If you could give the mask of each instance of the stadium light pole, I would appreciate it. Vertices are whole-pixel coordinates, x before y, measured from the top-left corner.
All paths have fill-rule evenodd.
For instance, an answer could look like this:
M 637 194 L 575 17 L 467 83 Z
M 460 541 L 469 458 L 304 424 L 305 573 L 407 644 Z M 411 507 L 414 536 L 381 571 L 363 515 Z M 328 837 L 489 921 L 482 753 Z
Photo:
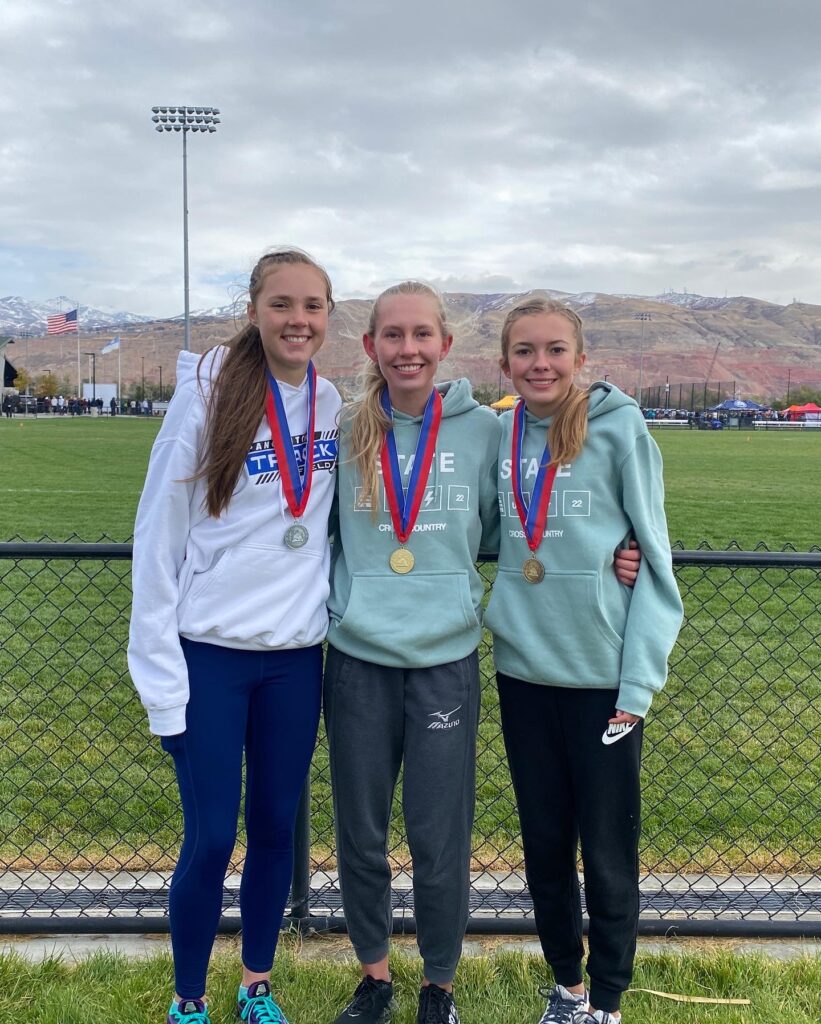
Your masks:
M 187 148 L 187 135 L 189 131 L 215 133 L 220 122 L 219 108 L 196 106 L 153 106 L 152 111 L 152 118 L 157 132 L 178 132 L 182 134 L 183 152 L 183 233 L 184 267 L 184 350 L 190 350 L 189 266 L 188 243 Z
M 160 399 L 161 403 L 163 400 L 163 393 L 162 370 L 162 365 L 159 365 L 157 368 L 159 372 L 159 379 Z
M 638 403 L 641 408 L 642 401 L 643 360 L 645 322 L 652 320 L 650 312 L 638 312 L 633 314 L 633 319 L 641 321 L 640 348 L 639 373 L 638 376 Z

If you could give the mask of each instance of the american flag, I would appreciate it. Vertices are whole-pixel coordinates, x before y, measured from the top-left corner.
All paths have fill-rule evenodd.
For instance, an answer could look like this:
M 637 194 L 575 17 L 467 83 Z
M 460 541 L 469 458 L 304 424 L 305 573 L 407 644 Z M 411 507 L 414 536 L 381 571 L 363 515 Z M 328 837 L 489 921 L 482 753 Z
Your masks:
M 78 332 L 78 326 L 77 320 L 79 311 L 75 309 L 69 312 L 56 314 L 47 317 L 47 334 L 60 334 Z

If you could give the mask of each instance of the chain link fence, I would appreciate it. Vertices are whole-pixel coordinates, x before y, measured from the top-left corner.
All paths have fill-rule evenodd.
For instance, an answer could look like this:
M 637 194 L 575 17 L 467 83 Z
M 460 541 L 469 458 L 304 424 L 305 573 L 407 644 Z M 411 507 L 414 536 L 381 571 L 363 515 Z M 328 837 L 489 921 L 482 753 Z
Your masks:
M 821 935 L 821 553 L 771 552 L 674 551 L 676 570 L 687 617 L 672 658 L 670 681 L 654 705 L 645 735 L 641 907 L 641 932 Z M 167 890 L 180 842 L 181 820 L 172 763 L 152 737 L 128 676 L 125 656 L 130 605 L 130 545 L 0 543 L 0 932 L 165 930 Z M 524 877 L 517 815 L 504 754 L 488 636 L 480 650 L 484 687 L 479 744 L 470 931 L 536 932 Z M 336 872 L 327 746 L 321 734 L 298 828 L 291 916 L 304 927 L 342 931 L 344 920 Z M 398 800 L 389 839 L 396 930 L 414 930 L 410 864 Z M 238 929 L 238 891 L 244 851 L 241 831 L 225 887 L 223 930 Z M 479 566 L 490 588 L 496 565 Z

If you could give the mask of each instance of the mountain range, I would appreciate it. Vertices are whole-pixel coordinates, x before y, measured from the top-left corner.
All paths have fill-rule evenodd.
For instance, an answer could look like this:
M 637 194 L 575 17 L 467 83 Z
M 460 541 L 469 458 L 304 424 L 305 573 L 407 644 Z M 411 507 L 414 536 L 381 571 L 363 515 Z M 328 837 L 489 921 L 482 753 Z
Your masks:
M 686 406 L 692 391 L 707 381 L 723 383 L 725 393 L 772 400 L 800 383 L 821 386 L 821 306 L 793 302 L 785 306 L 745 296 L 722 298 L 671 292 L 652 297 L 592 292 L 573 294 L 547 289 L 531 293 L 555 298 L 575 308 L 584 321 L 588 362 L 582 382 L 605 376 L 633 394 L 640 375 L 644 387 L 671 385 L 669 404 Z M 83 352 L 99 351 L 114 333 L 121 335 L 120 365 L 124 384 L 143 378 L 156 384 L 161 367 L 164 385 L 171 383 L 183 337 L 182 317 L 159 320 L 130 313 L 80 307 L 79 317 Z M 498 366 L 500 328 L 506 312 L 523 295 L 447 293 L 444 298 L 455 341 L 441 376 L 469 376 L 474 384 L 507 391 Z M 35 376 L 49 370 L 74 382 L 77 372 L 76 348 L 72 335 L 44 336 L 46 315 L 75 308 L 65 296 L 39 303 L 9 296 L 0 300 L 0 334 L 16 336 L 15 346 L 6 350 L 6 357 L 17 366 L 26 366 Z M 316 360 L 319 371 L 350 389 L 364 360 L 361 344 L 371 302 L 350 298 L 339 302 L 331 320 L 327 340 Z M 237 330 L 239 303 L 192 313 L 192 350 L 199 351 L 226 340 Z M 97 380 L 116 380 L 117 354 L 97 358 Z

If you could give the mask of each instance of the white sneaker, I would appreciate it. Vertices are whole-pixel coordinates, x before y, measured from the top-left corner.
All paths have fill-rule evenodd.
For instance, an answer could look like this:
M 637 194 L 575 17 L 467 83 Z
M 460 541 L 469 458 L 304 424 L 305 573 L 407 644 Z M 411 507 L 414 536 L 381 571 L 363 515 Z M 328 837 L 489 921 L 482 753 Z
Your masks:
M 540 988 L 540 994 L 548 999 L 544 1013 L 538 1024 L 571 1024 L 578 1012 L 588 1010 L 588 1000 L 587 993 L 579 995 L 572 993 L 562 985 L 556 985 L 549 988 Z
M 621 1016 L 617 1017 L 606 1011 L 601 1010 L 589 1011 L 589 1009 L 585 1009 L 574 1014 L 572 1018 L 572 1024 L 621 1024 Z

